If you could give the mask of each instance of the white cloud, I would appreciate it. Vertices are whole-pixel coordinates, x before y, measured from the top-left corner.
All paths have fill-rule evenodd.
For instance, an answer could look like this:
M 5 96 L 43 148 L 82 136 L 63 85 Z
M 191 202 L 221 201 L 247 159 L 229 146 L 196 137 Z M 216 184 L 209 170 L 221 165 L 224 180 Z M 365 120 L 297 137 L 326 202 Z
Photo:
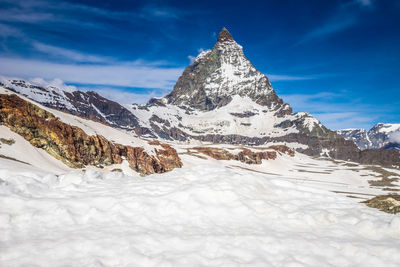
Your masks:
M 362 6 L 369 7 L 371 7 L 373 4 L 373 0 L 356 0 L 356 2 Z
M 400 143 L 400 132 L 395 132 L 391 134 L 390 133 L 389 139 L 390 141 L 396 143 Z
M 316 27 L 303 36 L 297 44 L 297 45 L 305 43 L 315 39 L 321 38 L 329 35 L 343 31 L 353 26 L 358 23 L 359 19 L 360 11 L 360 7 L 373 7 L 373 0 L 353 0 L 355 1 L 346 2 L 339 5 L 336 11 L 327 19 L 321 23 Z
M 111 58 L 87 54 L 85 54 L 72 50 L 59 47 L 45 44 L 38 42 L 33 42 L 32 47 L 38 51 L 54 57 L 63 58 L 73 61 L 77 62 L 96 63 L 108 62 L 112 60 Z
M 121 86 L 144 88 L 151 88 L 172 89 L 175 82 L 182 72 L 183 68 L 168 68 L 160 66 L 155 66 L 138 61 L 131 63 L 116 63 L 109 65 L 94 64 L 88 65 L 67 64 L 55 63 L 45 61 L 4 57 L 0 57 L 0 74 L 10 76 L 20 76 L 24 78 L 41 77 L 45 79 L 54 79 L 54 77 L 60 77 L 68 83 L 74 83 L 98 85 Z
M 351 128 L 369 128 L 371 121 L 375 117 L 364 113 L 356 112 L 344 112 L 322 113 L 314 113 L 313 111 L 312 115 L 316 117 L 319 120 L 326 126 L 331 129 L 335 130 Z
M 315 94 L 301 94 L 281 95 L 283 100 L 291 105 L 295 112 L 305 111 L 310 113 L 322 122 L 327 127 L 335 130 L 349 128 L 361 128 L 370 129 L 372 122 L 379 119 L 386 111 L 382 111 L 377 107 L 372 107 L 370 105 L 357 102 L 353 99 L 346 96 L 346 94 L 342 94 L 327 92 L 322 92 Z M 374 114 L 371 114 L 371 110 L 375 110 Z
M 190 64 L 192 64 L 196 58 L 196 57 L 189 55 L 188 58 L 190 60 Z
M 297 76 L 287 75 L 283 75 L 267 74 L 268 79 L 271 81 L 291 81 L 302 80 L 306 80 L 315 79 L 315 77 L 307 76 Z
M 302 38 L 298 43 L 299 44 L 305 43 L 317 38 L 318 38 L 335 33 L 342 31 L 352 26 L 357 23 L 357 19 L 355 16 L 348 14 L 350 15 L 342 16 L 336 16 L 331 19 L 320 26 L 314 29 L 310 32 L 308 33 L 304 36 Z
M 182 11 L 176 9 L 171 7 L 165 6 L 151 5 L 147 5 L 141 8 L 141 17 L 145 19 L 178 19 L 182 16 Z
M 97 89 L 89 89 L 97 92 L 104 97 L 105 97 L 121 104 L 130 104 L 135 103 L 140 104 L 147 103 L 148 100 L 154 97 L 160 97 L 162 96 L 166 94 L 161 91 L 162 92 L 157 92 L 153 90 L 149 92 L 143 93 L 134 93 L 124 90 L 117 89 L 113 88 L 99 88 L 101 89 L 95 88 Z
M 67 85 L 61 79 L 57 78 L 53 79 L 54 80 L 47 81 L 42 78 L 38 77 L 37 77 L 29 80 L 29 82 L 35 85 L 43 87 L 52 86 L 62 89 L 62 90 L 71 92 L 72 91 L 76 91 L 77 89 L 75 86 Z

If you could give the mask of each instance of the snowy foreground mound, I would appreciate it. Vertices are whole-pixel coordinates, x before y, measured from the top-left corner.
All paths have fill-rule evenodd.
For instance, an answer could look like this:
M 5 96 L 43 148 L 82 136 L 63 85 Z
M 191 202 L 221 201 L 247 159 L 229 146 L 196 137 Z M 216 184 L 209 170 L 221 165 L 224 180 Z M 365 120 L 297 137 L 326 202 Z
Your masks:
M 273 176 L 251 174 L 245 171 L 210 165 L 179 169 L 162 175 L 153 175 L 142 178 L 127 177 L 120 173 L 76 172 L 58 176 L 53 175 L 41 176 L 30 173 L 17 173 L 0 169 L 0 266 L 230 266 L 241 265 L 264 266 L 299 266 L 303 265 L 320 266 L 398 266 L 400 259 L 400 217 L 379 212 L 338 194 L 296 185 Z

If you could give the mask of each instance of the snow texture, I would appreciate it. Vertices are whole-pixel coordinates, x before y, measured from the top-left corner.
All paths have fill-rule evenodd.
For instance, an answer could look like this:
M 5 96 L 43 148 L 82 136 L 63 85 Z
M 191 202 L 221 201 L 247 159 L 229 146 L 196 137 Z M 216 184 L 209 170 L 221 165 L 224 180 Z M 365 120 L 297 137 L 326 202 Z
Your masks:
M 379 212 L 338 194 L 293 183 L 274 175 L 262 175 L 210 164 L 177 169 L 169 173 L 138 178 L 125 176 L 120 173 L 100 173 L 92 170 L 56 175 L 52 174 L 40 175 L 34 172 L 18 172 L 6 169 L 0 169 L 0 266 L 244 266 L 397 266 L 400 261 L 400 217 Z

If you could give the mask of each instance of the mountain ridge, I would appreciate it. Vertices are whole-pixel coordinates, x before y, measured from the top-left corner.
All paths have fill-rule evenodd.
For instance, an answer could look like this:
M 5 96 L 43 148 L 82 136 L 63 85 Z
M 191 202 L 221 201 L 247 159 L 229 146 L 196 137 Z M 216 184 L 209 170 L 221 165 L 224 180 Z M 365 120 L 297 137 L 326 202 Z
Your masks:
M 141 137 L 179 142 L 205 142 L 260 146 L 266 143 L 290 143 L 296 151 L 312 156 L 324 156 L 342 160 L 348 160 L 357 162 L 400 166 L 400 155 L 389 152 L 361 151 L 352 141 L 346 140 L 336 132 L 327 128 L 315 118 L 306 112 L 293 113 L 290 105 L 283 102 L 274 91 L 266 75 L 260 73 L 244 55 L 242 47 L 236 43 L 228 31 L 224 28 L 219 35 L 217 42 L 211 50 L 202 51 L 184 71 L 171 92 L 162 98 L 152 99 L 146 104 L 140 105 L 135 104 L 123 106 L 115 102 L 102 97 L 96 93 L 77 91 L 70 92 L 53 90 L 17 80 L 3 81 L 1 85 L 5 88 L 21 94 L 46 106 L 94 120 L 119 128 Z M 376 160 L 377 154 L 381 153 L 381 162 Z
M 361 149 L 394 149 L 399 150 L 400 138 L 400 124 L 396 123 L 378 123 L 368 130 L 362 129 L 346 129 L 338 130 L 337 133 L 341 135 L 346 139 L 355 142 L 357 146 Z

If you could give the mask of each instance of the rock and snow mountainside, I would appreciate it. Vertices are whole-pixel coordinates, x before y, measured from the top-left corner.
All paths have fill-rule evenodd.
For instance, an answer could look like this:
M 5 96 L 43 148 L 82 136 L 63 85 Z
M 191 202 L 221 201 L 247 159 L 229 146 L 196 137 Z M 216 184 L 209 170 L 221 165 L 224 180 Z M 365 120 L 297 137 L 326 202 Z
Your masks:
M 21 80 L 0 78 L 0 86 L 24 96 L 45 106 L 67 112 L 72 114 L 109 124 L 110 126 L 126 129 L 135 129 L 138 125 L 137 119 L 134 115 L 119 104 L 103 97 L 93 91 L 84 92 L 71 88 L 65 89 L 50 85 L 44 86 L 33 81 L 31 82 Z
M 19 80 L 3 81 L 0 87 L 0 266 L 312 266 L 397 266 L 400 261 L 400 216 L 377 211 L 400 212 L 399 190 L 400 170 L 364 165 L 322 157 L 314 158 L 291 150 L 372 164 L 400 165 L 400 153 L 393 151 L 368 150 L 360 151 L 352 141 L 348 141 L 326 128 L 307 113 L 292 114 L 290 107 L 277 97 L 266 77 L 256 71 L 227 31 L 223 29 L 213 50 L 202 53 L 180 78 L 172 93 L 161 99 L 153 99 L 146 105 L 131 105 L 124 107 L 95 94 L 34 84 Z M 359 202 L 368 200 L 366 204 L 377 209 L 370 208 Z M 138 173 L 151 175 L 139 177 Z
M 28 143 L 28 147 L 23 149 L 34 151 L 30 146 L 44 150 L 50 155 L 72 168 L 84 168 L 88 166 L 95 166 L 100 167 L 121 165 L 126 162 L 129 167 L 142 175 L 166 172 L 183 165 L 174 148 L 156 141 L 147 141 L 106 125 L 45 107 L 32 102 L 26 98 L 16 95 L 4 88 L 0 88 L 0 139 L 10 143 L 5 137 L 11 130 L 20 140 L 22 136 Z M 0 145 L 0 158 L 25 162 L 27 164 L 31 164 L 29 159 L 21 159 L 20 151 L 6 150 L 7 154 L 3 154 L 4 149 Z
M 369 164 L 380 164 L 388 166 L 400 166 L 400 155 L 392 152 L 361 151 L 352 141 L 348 141 L 335 132 L 326 128 L 316 119 L 305 112 L 293 113 L 291 107 L 278 97 L 266 76 L 258 71 L 244 55 L 242 47 L 235 42 L 227 30 L 223 29 L 220 33 L 217 42 L 211 50 L 204 51 L 187 67 L 171 92 L 163 98 L 152 99 L 145 105 L 128 105 L 124 106 L 104 98 L 93 92 L 86 92 L 59 89 L 49 86 L 40 86 L 18 80 L 2 80 L 3 87 L 18 93 L 46 106 L 105 123 L 109 125 L 131 131 L 142 137 L 162 139 L 170 141 L 203 142 L 248 145 L 262 145 L 273 142 L 294 144 L 293 148 L 300 152 L 314 156 L 326 155 L 333 158 Z
M 268 111 L 274 111 L 278 114 L 290 114 L 291 110 L 289 105 L 285 104 L 279 99 L 266 76 L 258 71 L 244 55 L 242 47 L 234 41 L 229 32 L 224 28 L 220 33 L 217 42 L 212 50 L 208 50 L 201 52 L 191 65 L 187 67 L 182 75 L 178 80 L 172 92 L 165 97 L 169 104 L 173 104 L 179 106 L 186 106 L 194 109 L 205 110 L 213 110 L 216 108 L 224 106 L 231 102 L 234 96 L 246 97 L 250 98 L 253 102 L 265 107 Z
M 337 133 L 344 137 L 345 139 L 350 140 L 357 144 L 360 149 L 395 149 L 400 151 L 400 124 L 378 123 L 368 131 L 361 129 L 346 129 L 337 131 Z

